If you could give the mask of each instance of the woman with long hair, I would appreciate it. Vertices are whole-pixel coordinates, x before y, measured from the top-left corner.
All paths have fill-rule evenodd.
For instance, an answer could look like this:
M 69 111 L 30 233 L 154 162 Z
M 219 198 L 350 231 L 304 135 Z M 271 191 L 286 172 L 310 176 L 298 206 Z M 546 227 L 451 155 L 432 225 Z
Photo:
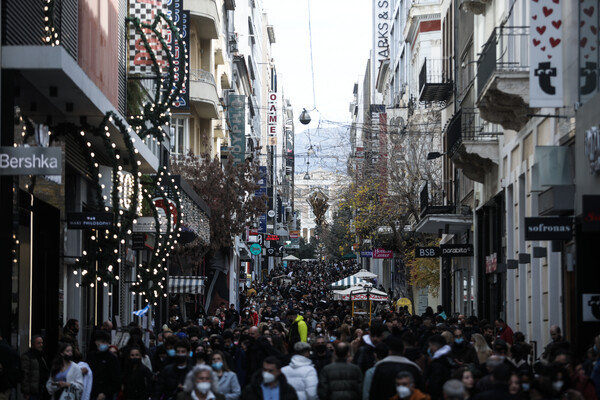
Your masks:
M 218 379 L 216 374 L 209 366 L 203 365 L 196 365 L 186 376 L 183 391 L 179 392 L 175 400 L 205 400 L 209 398 L 220 400 L 225 400 L 224 396 L 218 392 Z
M 73 393 L 75 399 L 79 399 L 83 391 L 83 376 L 80 367 L 72 361 L 73 357 L 73 345 L 66 343 L 60 343 L 58 351 L 52 363 L 49 379 L 46 384 L 46 388 L 51 395 L 53 399 L 59 399 L 63 392 L 67 390 Z
M 464 387 L 465 391 L 465 400 L 471 398 L 477 393 L 475 385 L 475 379 L 472 371 L 468 366 L 464 366 L 459 368 L 453 373 L 452 378 L 461 381 Z
M 485 363 L 486 361 L 492 353 L 492 351 L 485 339 L 481 334 L 476 333 L 471 336 L 472 343 L 476 350 L 479 362 L 481 364 Z
M 126 356 L 124 364 L 123 384 L 122 389 L 125 400 L 145 400 L 151 395 L 152 379 L 153 375 L 150 369 L 144 365 L 142 350 L 138 347 L 134 345 L 128 347 L 129 352 Z
M 220 393 L 224 395 L 227 400 L 237 400 L 241 394 L 241 389 L 236 374 L 230 371 L 223 353 L 220 351 L 213 351 L 211 361 L 211 366 L 218 378 L 218 389 Z

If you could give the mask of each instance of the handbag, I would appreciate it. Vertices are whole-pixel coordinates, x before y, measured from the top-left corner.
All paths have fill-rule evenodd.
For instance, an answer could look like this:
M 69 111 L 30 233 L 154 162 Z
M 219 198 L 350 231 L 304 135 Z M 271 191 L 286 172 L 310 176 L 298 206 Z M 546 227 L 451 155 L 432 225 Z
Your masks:
M 77 397 L 75 389 L 72 385 L 63 390 L 58 400 L 77 400 Z

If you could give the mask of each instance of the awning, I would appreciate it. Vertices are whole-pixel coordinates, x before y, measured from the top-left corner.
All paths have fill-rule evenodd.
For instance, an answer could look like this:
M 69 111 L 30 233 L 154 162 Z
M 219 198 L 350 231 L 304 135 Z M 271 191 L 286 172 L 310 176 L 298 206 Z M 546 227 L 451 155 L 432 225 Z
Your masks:
M 359 286 L 355 286 L 344 290 L 333 291 L 334 296 L 334 300 L 353 301 L 364 301 L 368 300 L 373 301 L 387 301 L 388 297 L 386 293 L 382 291 L 372 288 L 367 288 Z
M 364 285 L 371 285 L 370 283 L 364 280 L 354 276 L 349 276 L 331 284 L 330 285 L 330 286 L 335 287 L 347 287 L 359 285 L 359 284 Z
M 454 234 L 463 233 L 468 230 L 469 230 L 473 222 L 472 215 L 450 214 L 429 214 L 424 216 L 415 228 L 415 231 L 419 233 L 430 233 L 437 234 L 441 233 Z
M 205 281 L 205 277 L 195 276 L 170 276 L 169 279 L 169 283 L 168 292 L 172 293 L 204 294 Z
M 373 273 L 368 271 L 365 269 L 361 269 L 359 272 L 351 276 L 362 279 L 370 279 L 377 278 L 377 275 Z

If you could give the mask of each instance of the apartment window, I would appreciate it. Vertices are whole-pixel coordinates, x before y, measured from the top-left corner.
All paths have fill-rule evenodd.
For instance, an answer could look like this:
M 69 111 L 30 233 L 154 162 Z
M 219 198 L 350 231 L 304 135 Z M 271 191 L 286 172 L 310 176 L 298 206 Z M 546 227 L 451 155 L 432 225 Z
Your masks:
M 171 154 L 184 154 L 188 152 L 189 146 L 189 123 L 187 118 L 173 118 L 171 126 L 173 135 L 171 139 Z

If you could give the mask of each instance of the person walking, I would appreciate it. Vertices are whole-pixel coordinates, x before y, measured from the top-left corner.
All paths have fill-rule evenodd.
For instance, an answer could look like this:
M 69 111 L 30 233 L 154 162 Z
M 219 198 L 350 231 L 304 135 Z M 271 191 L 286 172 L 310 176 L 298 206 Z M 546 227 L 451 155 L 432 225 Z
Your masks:
M 12 389 L 16 387 L 20 378 L 20 359 L 18 354 L 0 334 L 0 400 L 6 400 L 10 399 Z
M 112 400 L 113 395 L 119 392 L 122 379 L 121 374 L 121 368 L 120 363 L 117 357 L 108 351 L 110 344 L 110 335 L 105 331 L 98 331 L 96 334 L 96 339 L 95 343 L 98 350 L 89 353 L 86 361 L 90 367 L 94 377 L 91 394 L 91 400 Z
M 396 387 L 396 392 L 395 396 L 391 397 L 390 400 L 431 400 L 431 397 L 427 394 L 425 394 L 415 387 L 414 378 L 410 372 L 406 371 L 400 371 L 396 377 L 395 381 Z
M 310 353 L 311 347 L 308 343 L 302 342 L 297 342 L 294 346 L 294 350 L 296 354 L 292 356 L 290 364 L 282 369 L 282 373 L 286 376 L 288 382 L 296 391 L 299 400 L 314 400 L 318 399 L 317 394 L 318 379 L 316 370 L 310 358 Z
M 69 319 L 65 325 L 63 329 L 63 333 L 58 342 L 66 343 L 71 345 L 73 350 L 73 361 L 78 362 L 83 359 L 82 354 L 80 350 L 79 343 L 77 338 L 79 331 L 79 321 L 75 319 Z
M 288 347 L 291 351 L 294 347 L 295 343 L 300 342 L 307 342 L 307 338 L 308 330 L 307 325 L 302 316 L 297 314 L 299 313 L 295 310 L 290 310 L 285 314 L 290 324 L 288 336 Z
M 222 351 L 216 350 L 211 354 L 211 366 L 218 379 L 218 391 L 228 400 L 238 400 L 241 394 L 241 390 L 237 376 L 234 372 L 231 371 Z
M 129 346 L 129 353 L 125 355 L 124 371 L 123 375 L 122 388 L 123 396 L 124 400 L 147 400 L 151 394 L 152 382 L 153 375 L 149 368 L 143 364 L 142 360 L 143 358 L 141 349 L 135 346 Z
M 318 394 L 320 399 L 339 400 L 359 400 L 362 398 L 361 393 L 363 375 L 359 367 L 353 364 L 347 362 L 347 360 L 350 348 L 348 343 L 340 342 L 335 348 L 335 362 L 324 367 L 319 377 Z
M 21 366 L 23 374 L 21 385 L 21 392 L 26 400 L 41 400 L 46 398 L 45 385 L 50 375 L 50 370 L 43 356 L 44 339 L 39 335 L 34 335 L 31 340 L 31 348 L 21 356 Z
M 294 388 L 288 384 L 286 377 L 281 371 L 281 361 L 273 356 L 269 356 L 263 362 L 263 366 L 262 371 L 255 373 L 250 383 L 244 389 L 242 393 L 242 400 L 299 400 Z
M 190 346 L 188 341 L 184 339 L 177 342 L 175 346 L 175 351 L 174 362 L 166 365 L 159 374 L 152 398 L 154 400 L 163 400 L 174 399 L 183 388 L 184 382 L 188 373 L 192 369 L 191 360 L 189 356 L 190 350 Z
M 64 390 L 72 392 L 73 396 L 76 400 L 81 398 L 81 394 L 83 390 L 83 376 L 80 367 L 73 362 L 73 356 L 74 350 L 72 345 L 63 342 L 59 344 L 58 352 L 53 361 L 50 371 L 50 376 L 46 383 L 46 388 L 53 400 L 59 400 Z
M 217 383 L 218 379 L 214 371 L 208 365 L 196 365 L 186 376 L 182 391 L 177 394 L 176 400 L 225 400 L 225 396 L 218 392 Z

